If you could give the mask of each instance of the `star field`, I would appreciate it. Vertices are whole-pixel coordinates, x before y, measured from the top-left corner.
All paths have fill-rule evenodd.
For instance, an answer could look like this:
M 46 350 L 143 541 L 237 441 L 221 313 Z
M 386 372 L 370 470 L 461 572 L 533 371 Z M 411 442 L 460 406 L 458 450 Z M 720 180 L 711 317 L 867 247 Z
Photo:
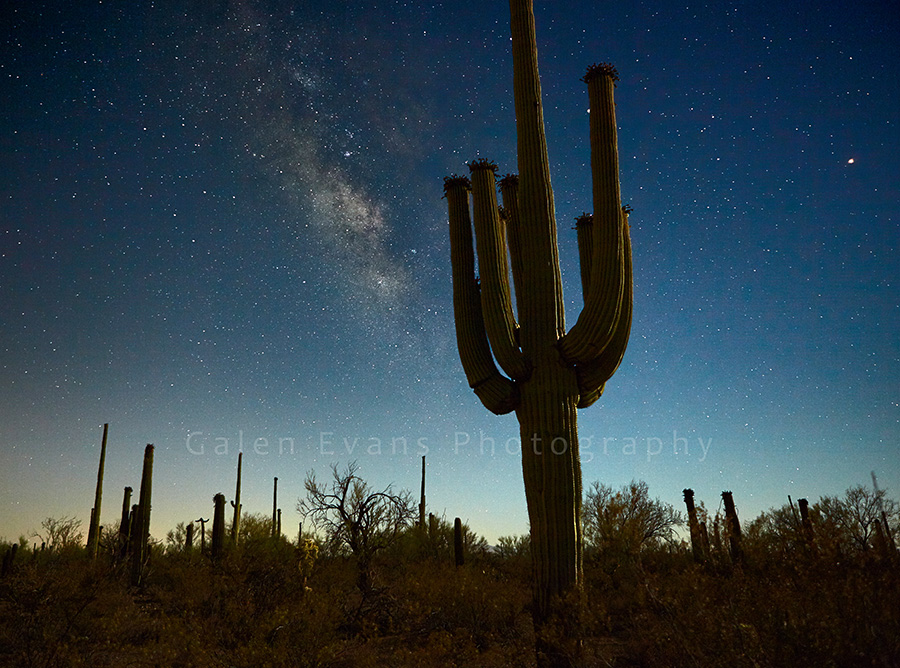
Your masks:
M 75 515 L 88 522 L 103 422 L 111 423 L 102 522 L 114 521 L 120 489 L 138 482 L 143 444 L 156 444 L 153 535 L 210 508 L 213 493 L 231 493 L 238 448 L 243 446 L 245 507 L 267 513 L 274 475 L 289 527 L 305 473 L 356 458 L 372 482 L 416 489 L 420 454 L 427 450 L 429 508 L 464 520 L 489 539 L 528 530 L 513 418 L 488 415 L 466 385 L 455 347 L 443 178 L 479 156 L 516 171 L 508 10 L 505 4 L 267 2 L 126 6 L 96 3 L 17 2 L 0 10 L 0 222 L 0 536 L 28 535 L 47 516 Z M 581 303 L 573 220 L 590 206 L 586 92 L 579 78 L 593 61 L 612 61 L 622 75 L 616 91 L 622 200 L 632 205 L 636 313 L 626 359 L 598 405 L 580 413 L 584 477 L 616 486 L 642 477 L 653 495 L 678 506 L 684 486 L 714 508 L 721 489 L 733 490 L 739 511 L 752 516 L 791 495 L 813 499 L 867 482 L 872 469 L 892 497 L 900 490 L 900 315 L 898 276 L 898 19 L 888 4 L 813 6 L 791 3 L 597 5 L 536 2 L 537 37 L 568 321 L 575 322 Z

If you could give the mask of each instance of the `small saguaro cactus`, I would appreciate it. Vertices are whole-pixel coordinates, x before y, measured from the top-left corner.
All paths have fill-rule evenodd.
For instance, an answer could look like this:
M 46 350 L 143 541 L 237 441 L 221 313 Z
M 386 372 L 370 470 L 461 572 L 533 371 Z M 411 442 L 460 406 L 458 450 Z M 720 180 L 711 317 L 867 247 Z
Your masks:
M 108 429 L 109 425 L 105 422 L 103 429 L 100 458 L 96 485 L 94 506 L 91 512 L 91 521 L 88 534 L 87 549 L 89 558 L 95 559 L 97 555 L 100 538 L 100 513 L 102 497 L 102 487 L 106 452 Z
M 467 382 L 487 409 L 498 415 L 515 411 L 520 425 L 525 489 L 531 530 L 536 624 L 540 627 L 557 613 L 569 619 L 571 607 L 560 599 L 581 588 L 583 544 L 581 512 L 582 488 L 576 410 L 594 404 L 622 360 L 630 334 L 632 305 L 631 249 L 627 210 L 620 203 L 614 92 L 617 70 L 608 64 L 591 66 L 584 77 L 590 102 L 590 147 L 594 214 L 579 219 L 579 244 L 584 306 L 574 326 L 567 331 L 557 243 L 557 232 L 542 109 L 532 0 L 510 0 L 517 141 L 518 173 L 501 179 L 503 214 L 497 208 L 495 163 L 480 159 L 469 164 L 470 178 L 451 174 L 444 182 L 450 225 L 454 311 L 458 349 Z M 476 278 L 472 234 L 473 220 L 480 278 Z M 515 292 L 515 311 L 510 290 L 508 256 Z M 566 663 L 559 655 L 551 663 Z
M 225 511 L 225 498 L 224 494 L 218 493 L 213 497 L 214 505 L 214 512 L 211 547 L 211 555 L 213 559 L 217 559 L 221 557 L 224 549 L 225 531 L 225 521 L 224 517 Z
M 426 467 L 425 456 L 422 456 L 421 479 L 421 487 L 419 509 L 419 516 L 418 525 L 420 530 L 425 530 L 426 527 L 425 522 L 425 512 L 426 508 L 425 497 L 425 471 Z
M 277 536 L 278 527 L 277 520 L 277 496 L 278 478 L 274 476 L 273 489 L 273 505 L 272 516 L 271 535 L 273 539 Z
M 463 566 L 465 561 L 464 550 L 464 534 L 461 520 L 458 516 L 454 521 L 454 560 L 457 567 Z
M 233 545 L 237 545 L 239 539 L 241 512 L 241 482 L 242 460 L 242 451 L 238 457 L 236 487 L 235 498 L 231 503 L 234 510 L 231 531 L 231 541 Z
M 186 527 L 185 536 L 185 544 L 184 546 L 185 552 L 191 552 L 193 548 L 194 524 L 193 522 L 189 522 Z
M 703 548 L 700 526 L 694 501 L 694 491 L 691 489 L 683 489 L 684 500 L 687 508 L 689 523 L 689 527 L 693 558 L 695 562 L 700 563 L 706 560 Z
M 132 489 L 129 485 L 124 488 L 123 501 L 118 535 L 119 545 L 119 556 L 124 557 L 127 553 L 130 540 L 131 514 L 130 516 Z
M 733 564 L 739 564 L 743 563 L 742 538 L 741 528 L 734 504 L 732 492 L 723 490 L 722 495 L 725 511 L 726 525 L 729 542 L 730 555 Z
M 814 535 L 813 529 L 809 513 L 809 506 L 807 498 L 800 498 L 798 502 L 801 520 L 801 527 L 804 538 L 806 542 L 812 544 Z
M 205 519 L 201 517 L 194 521 L 199 523 L 201 527 L 201 546 L 200 551 L 203 556 L 206 552 L 206 548 L 205 535 L 206 537 L 205 529 L 206 523 L 210 522 L 209 518 Z
M 132 584 L 136 586 L 142 584 L 145 563 L 149 556 L 148 547 L 151 507 L 152 475 L 154 448 L 153 444 L 148 444 L 145 449 L 138 507 L 136 516 L 132 521 L 132 567 L 131 576 Z

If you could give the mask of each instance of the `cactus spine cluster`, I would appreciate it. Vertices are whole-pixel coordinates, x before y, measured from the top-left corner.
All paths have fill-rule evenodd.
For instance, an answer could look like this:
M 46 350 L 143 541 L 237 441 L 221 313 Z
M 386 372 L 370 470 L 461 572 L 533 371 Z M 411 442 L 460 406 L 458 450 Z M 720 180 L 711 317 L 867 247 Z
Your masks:
M 519 173 L 500 180 L 504 215 L 498 213 L 494 164 L 483 159 L 470 164 L 471 178 L 454 175 L 444 179 L 449 211 L 455 319 L 459 354 L 468 382 L 487 409 L 499 415 L 515 411 L 520 425 L 525 487 L 531 530 L 534 566 L 535 618 L 538 624 L 549 618 L 554 600 L 580 586 L 582 569 L 581 478 L 576 411 L 594 403 L 621 361 L 628 339 L 631 321 L 631 255 L 627 212 L 620 206 L 614 101 L 615 69 L 607 65 L 592 66 L 585 75 L 590 101 L 590 135 L 594 214 L 580 223 L 584 307 L 575 325 L 566 332 L 554 208 L 543 119 L 532 0 L 510 0 L 511 14 L 518 166 Z M 469 203 L 470 190 L 480 277 L 476 278 Z M 510 296 L 508 248 L 516 299 L 516 313 Z
M 91 516 L 87 544 L 88 555 L 90 559 L 95 559 L 97 555 L 100 536 L 100 525 L 99 525 L 102 496 L 102 487 L 106 452 L 108 429 L 109 425 L 105 422 L 103 429 L 100 458 L 95 494 L 95 498 L 94 505 L 91 511 Z

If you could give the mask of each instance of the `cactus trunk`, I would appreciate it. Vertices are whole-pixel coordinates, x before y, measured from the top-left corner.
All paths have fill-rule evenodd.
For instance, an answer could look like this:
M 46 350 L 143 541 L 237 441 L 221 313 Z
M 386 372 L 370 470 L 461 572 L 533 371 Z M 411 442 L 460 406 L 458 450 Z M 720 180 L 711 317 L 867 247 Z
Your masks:
M 464 544 L 463 529 L 461 520 L 458 516 L 454 521 L 454 560 L 456 567 L 463 566 L 465 561 L 464 550 Z
M 454 175 L 444 179 L 450 224 L 455 319 L 459 354 L 468 383 L 488 410 L 501 415 L 515 410 L 520 426 L 525 490 L 531 528 L 534 586 L 534 616 L 538 638 L 539 665 L 570 665 L 580 646 L 570 638 L 551 640 L 541 630 L 556 628 L 576 637 L 582 574 L 581 478 L 576 411 L 595 403 L 623 357 L 631 326 L 631 252 L 627 213 L 620 206 L 614 96 L 615 69 L 607 65 L 592 66 L 585 77 L 591 105 L 590 134 L 594 211 L 578 234 L 585 306 L 574 327 L 566 334 L 555 216 L 542 109 L 532 0 L 510 0 L 518 165 L 519 173 L 502 178 L 503 214 L 498 215 L 495 191 L 495 165 L 483 159 L 470 163 L 471 179 Z M 480 283 L 476 276 L 469 203 L 471 189 Z M 515 289 L 515 309 L 510 298 L 508 250 Z M 563 625 L 550 623 L 559 616 Z
M 95 559 L 97 555 L 100 535 L 99 528 L 100 512 L 102 497 L 102 487 L 106 452 L 108 429 L 108 423 L 104 423 L 103 429 L 100 458 L 96 485 L 94 506 L 91 512 L 91 521 L 89 529 L 87 545 L 88 555 L 90 559 Z
M 131 580 L 133 585 L 137 586 L 143 583 L 145 562 L 149 558 L 148 547 L 151 507 L 152 475 L 154 448 L 153 444 L 148 444 L 145 449 L 141 483 L 137 511 L 132 522 L 132 561 Z
M 185 543 L 184 547 L 186 552 L 192 551 L 193 546 L 194 526 L 194 522 L 189 522 L 186 527 L 185 538 Z

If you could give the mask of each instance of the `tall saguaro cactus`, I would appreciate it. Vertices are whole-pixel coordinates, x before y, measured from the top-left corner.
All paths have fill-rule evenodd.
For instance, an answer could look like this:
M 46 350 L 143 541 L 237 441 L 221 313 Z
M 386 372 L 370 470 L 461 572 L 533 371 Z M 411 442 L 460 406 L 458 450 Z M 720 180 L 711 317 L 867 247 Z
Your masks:
M 575 325 L 567 333 L 558 254 L 556 225 L 542 110 L 532 0 L 510 0 L 517 137 L 518 173 L 501 179 L 503 210 L 498 212 L 494 163 L 481 159 L 470 164 L 471 178 L 453 175 L 444 179 L 449 211 L 454 300 L 458 349 L 467 380 L 486 408 L 498 415 L 515 411 L 520 424 L 525 488 L 531 529 L 536 620 L 540 625 L 558 610 L 554 601 L 580 587 L 582 566 L 581 479 L 576 410 L 595 403 L 620 362 L 627 344 L 631 322 L 631 253 L 627 213 L 620 204 L 614 94 L 615 69 L 607 64 L 590 67 L 585 76 L 590 102 L 590 136 L 594 215 L 579 220 L 584 307 Z M 515 290 L 515 312 L 511 301 L 507 248 Z M 473 220 L 480 278 L 475 277 L 475 252 L 472 241 Z
M 132 546 L 132 570 L 131 574 L 132 584 L 136 586 L 142 584 L 145 563 L 149 555 L 148 547 L 151 507 L 152 485 L 152 476 L 154 449 L 153 444 L 148 444 L 145 449 L 142 474 L 137 511 L 132 522 L 131 530 Z
M 108 423 L 104 423 L 103 429 L 100 458 L 96 485 L 94 506 L 91 512 L 91 520 L 89 528 L 87 547 L 89 558 L 95 559 L 97 555 L 100 536 L 100 512 L 102 497 L 102 487 L 104 471 L 108 430 Z

